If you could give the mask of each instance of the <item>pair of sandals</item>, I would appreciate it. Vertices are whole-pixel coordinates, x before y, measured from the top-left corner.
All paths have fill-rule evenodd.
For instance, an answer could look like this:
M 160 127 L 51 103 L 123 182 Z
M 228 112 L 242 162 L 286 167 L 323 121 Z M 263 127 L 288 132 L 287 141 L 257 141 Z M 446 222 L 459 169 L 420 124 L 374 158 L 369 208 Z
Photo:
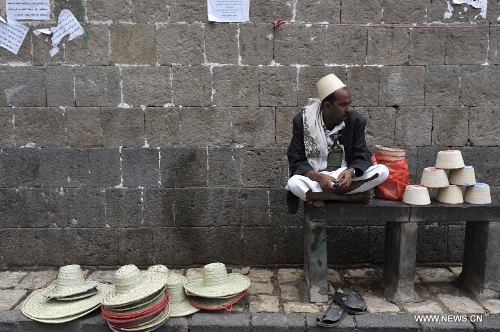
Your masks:
M 334 293 L 334 302 L 336 303 L 329 306 L 322 318 L 317 318 L 316 326 L 325 327 L 335 327 L 345 318 L 346 314 L 351 314 L 355 315 L 366 314 L 367 307 L 362 304 L 356 295 L 339 292 Z

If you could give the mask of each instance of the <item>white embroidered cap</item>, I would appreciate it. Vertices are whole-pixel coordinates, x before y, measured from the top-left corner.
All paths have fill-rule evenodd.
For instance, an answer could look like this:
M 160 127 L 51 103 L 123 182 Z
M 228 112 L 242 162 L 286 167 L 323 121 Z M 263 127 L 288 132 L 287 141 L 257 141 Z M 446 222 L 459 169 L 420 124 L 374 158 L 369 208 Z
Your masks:
M 321 101 L 329 95 L 341 88 L 345 87 L 345 85 L 337 76 L 333 74 L 328 74 L 330 75 L 325 76 L 319 80 L 316 84 L 317 89 L 319 97 Z

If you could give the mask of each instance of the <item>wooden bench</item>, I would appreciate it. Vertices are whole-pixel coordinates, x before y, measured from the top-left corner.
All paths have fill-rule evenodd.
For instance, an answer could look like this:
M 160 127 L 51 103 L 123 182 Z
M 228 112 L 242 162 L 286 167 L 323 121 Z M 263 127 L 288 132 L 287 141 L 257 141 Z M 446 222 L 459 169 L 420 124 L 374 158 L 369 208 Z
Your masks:
M 436 202 L 423 206 L 411 206 L 401 202 L 376 199 L 367 204 L 338 202 L 328 202 L 320 209 L 306 203 L 304 208 L 305 264 L 306 279 L 310 302 L 324 302 L 328 301 L 327 260 L 327 224 L 342 222 L 385 222 L 385 249 L 384 268 L 382 280 L 385 289 L 384 296 L 394 303 L 414 302 L 420 300 L 414 290 L 416 262 L 417 228 L 420 222 L 466 221 L 466 229 L 462 272 L 458 281 L 461 286 L 468 289 L 479 299 L 499 297 L 500 291 L 500 204 L 496 201 L 488 205 L 461 204 L 457 205 L 444 204 Z

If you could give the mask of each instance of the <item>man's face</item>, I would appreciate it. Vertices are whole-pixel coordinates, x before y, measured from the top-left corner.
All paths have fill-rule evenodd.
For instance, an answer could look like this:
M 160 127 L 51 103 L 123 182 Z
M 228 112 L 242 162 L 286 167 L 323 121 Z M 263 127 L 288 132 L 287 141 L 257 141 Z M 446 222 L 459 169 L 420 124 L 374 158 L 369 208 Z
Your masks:
M 335 91 L 336 99 L 333 103 L 325 102 L 323 108 L 323 119 L 327 127 L 335 126 L 339 124 L 347 118 L 347 116 L 351 109 L 351 104 L 352 102 L 350 90 L 347 88 L 343 88 Z M 332 127 L 328 129 L 333 129 Z

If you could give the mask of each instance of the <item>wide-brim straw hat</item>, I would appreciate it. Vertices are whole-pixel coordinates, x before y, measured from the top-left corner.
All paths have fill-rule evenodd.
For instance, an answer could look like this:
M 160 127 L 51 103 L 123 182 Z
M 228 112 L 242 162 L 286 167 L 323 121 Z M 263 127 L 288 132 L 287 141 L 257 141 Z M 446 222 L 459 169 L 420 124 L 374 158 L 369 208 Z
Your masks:
M 437 155 L 435 167 L 443 169 L 456 169 L 465 167 L 461 152 L 458 150 L 445 150 L 443 151 L 439 151 Z
M 124 306 L 140 301 L 149 297 L 158 292 L 165 287 L 165 276 L 161 273 L 149 271 L 142 271 L 137 268 L 137 266 L 130 264 L 121 267 L 116 271 L 114 281 L 114 290 L 105 297 L 102 304 L 109 307 L 118 306 Z
M 464 168 L 454 169 L 450 169 L 448 178 L 450 184 L 469 186 L 476 184 L 475 172 L 473 166 L 464 166 Z
M 402 201 L 407 204 L 416 205 L 427 205 L 431 203 L 428 188 L 423 186 L 417 185 L 406 185 L 404 196 Z
M 170 295 L 170 317 L 180 317 L 190 315 L 200 310 L 190 304 L 187 296 L 184 290 L 185 277 L 175 273 L 170 273 L 166 286 L 167 290 Z
M 160 327 L 167 321 L 170 316 L 170 312 L 169 305 L 167 305 L 163 312 L 156 316 L 151 320 L 136 327 L 128 328 L 118 328 L 114 326 L 108 322 L 108 326 L 112 331 L 121 332 L 125 332 L 152 331 Z
M 189 296 L 189 303 L 193 306 L 202 310 L 216 311 L 220 310 L 224 310 L 231 311 L 233 305 L 242 299 L 246 295 L 247 289 L 241 293 L 230 297 L 222 298 L 207 298 L 203 297 Z
M 475 185 L 466 187 L 464 197 L 464 202 L 472 204 L 491 204 L 490 186 L 484 183 L 476 183 Z
M 81 298 L 95 294 L 98 283 L 94 281 L 85 281 L 84 274 L 80 266 L 81 265 L 73 264 L 60 267 L 55 287 L 49 287 L 44 290 L 44 295 L 50 298 L 73 300 Z
M 250 285 L 250 280 L 244 275 L 236 273 L 232 273 L 228 274 L 225 265 L 222 263 L 211 263 L 204 266 L 202 279 L 197 279 L 186 282 L 184 287 L 187 294 L 201 297 L 214 298 L 229 297 L 244 292 Z
M 460 204 L 464 202 L 463 194 L 462 191 L 461 187 L 460 187 L 456 185 L 449 185 L 448 187 L 440 188 L 438 190 L 436 198 L 437 201 L 442 203 L 451 204 Z
M 345 87 L 345 85 L 337 76 L 333 74 L 328 74 L 330 75 L 325 76 L 319 80 L 316 84 L 317 89 L 319 98 L 321 101 L 334 92 L 341 88 Z
M 97 292 L 94 296 L 86 297 L 82 299 L 74 301 L 60 301 L 56 299 L 52 299 L 45 296 L 46 289 L 39 290 L 32 293 L 22 304 L 21 311 L 26 317 L 40 322 L 49 323 L 64 323 L 79 318 L 100 307 L 102 300 L 113 288 L 109 285 L 99 283 L 97 286 Z
M 422 175 L 420 185 L 430 188 L 440 188 L 447 187 L 449 184 L 448 177 L 445 170 L 432 167 L 424 167 Z

